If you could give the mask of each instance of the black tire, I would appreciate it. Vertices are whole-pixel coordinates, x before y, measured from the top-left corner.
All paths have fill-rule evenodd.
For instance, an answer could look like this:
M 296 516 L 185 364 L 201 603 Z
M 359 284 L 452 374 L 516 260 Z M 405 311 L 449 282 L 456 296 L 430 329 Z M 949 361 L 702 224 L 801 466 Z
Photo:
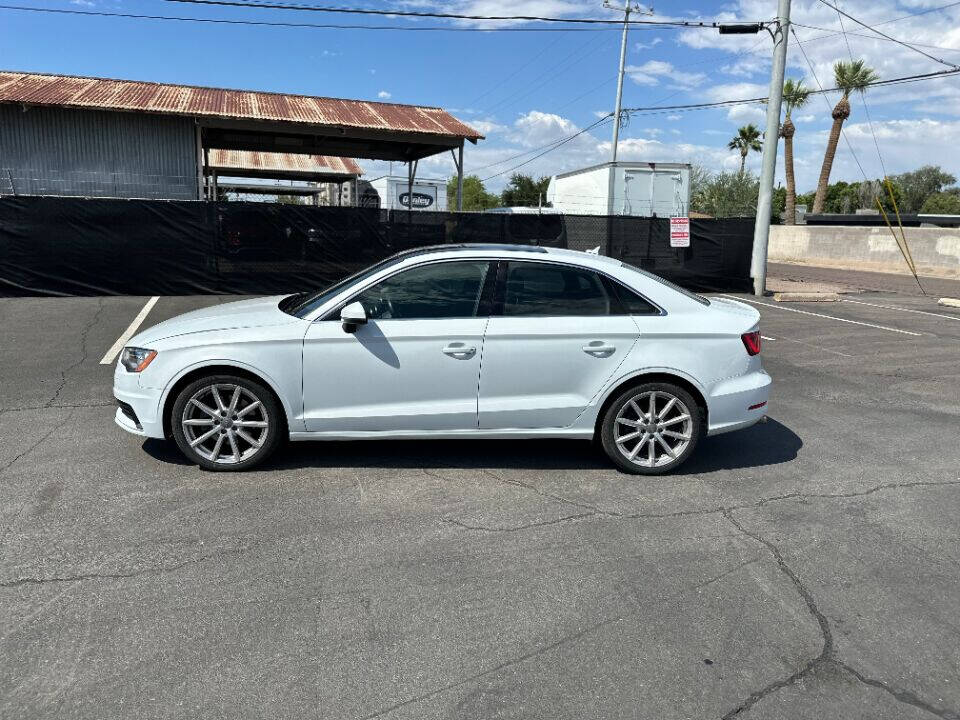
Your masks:
M 662 382 L 650 382 L 628 388 L 611 403 L 604 414 L 600 430 L 600 440 L 605 453 L 619 469 L 630 474 L 659 475 L 672 471 L 688 459 L 693 452 L 704 429 L 704 422 L 700 408 L 689 392 L 674 384 Z M 657 422 L 649 422 L 649 403 L 652 394 L 657 412 Z M 663 442 L 672 449 L 674 457 L 665 449 Z M 627 456 L 631 452 L 636 452 L 636 458 L 632 460 Z M 650 463 L 651 444 L 653 448 L 653 464 Z M 638 416 L 639 405 L 645 405 Z M 631 439 L 632 433 L 637 433 L 638 437 Z M 684 440 L 676 435 L 688 437 Z M 664 432 L 673 433 L 669 437 Z
M 183 387 L 173 404 L 169 421 L 177 445 L 187 459 L 208 470 L 215 471 L 243 471 L 251 468 L 267 459 L 277 448 L 287 433 L 285 416 L 278 400 L 271 390 L 262 384 L 240 376 L 216 374 L 200 378 Z M 242 413 L 246 407 L 252 408 L 239 416 L 229 413 L 229 404 L 236 388 L 240 388 L 236 410 Z M 216 403 L 204 402 L 205 398 L 216 397 L 210 388 L 215 388 L 227 412 L 220 411 Z M 209 439 L 196 443 L 201 435 L 209 435 Z M 200 407 L 218 411 L 211 415 Z M 184 421 L 195 421 L 185 428 Z M 190 402 L 197 397 L 200 405 Z M 264 422 L 266 427 L 253 427 Z M 205 422 L 210 415 L 210 423 Z

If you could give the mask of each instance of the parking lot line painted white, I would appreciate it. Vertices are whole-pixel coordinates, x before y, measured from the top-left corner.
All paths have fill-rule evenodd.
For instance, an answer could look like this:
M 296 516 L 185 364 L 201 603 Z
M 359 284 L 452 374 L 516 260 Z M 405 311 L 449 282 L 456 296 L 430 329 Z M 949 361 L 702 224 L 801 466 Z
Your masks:
M 858 301 L 846 299 L 841 299 L 842 302 L 852 303 L 861 305 L 865 305 L 873 307 L 900 311 L 903 312 L 920 314 L 960 321 L 960 317 L 953 315 L 949 315 L 920 310 L 903 308 L 881 304 L 870 303 L 862 301 Z
M 770 337 L 761 335 L 762 340 L 774 341 L 777 339 Z
M 775 304 L 761 302 L 745 298 L 728 295 L 722 295 L 731 299 L 744 301 L 753 304 L 785 311 L 834 320 L 838 321 L 892 332 L 912 336 L 921 336 L 924 334 L 881 325 L 852 320 L 844 318 L 792 308 L 783 307 Z
M 815 349 L 819 351 L 844 357 L 854 357 L 852 355 L 821 346 L 816 344 L 790 338 L 781 338 L 782 341 L 787 342 L 791 342 Z
M 159 296 L 153 296 L 147 302 L 127 328 L 105 354 L 99 363 L 105 365 L 112 364 L 114 360 L 129 339 L 138 329 L 159 299 Z

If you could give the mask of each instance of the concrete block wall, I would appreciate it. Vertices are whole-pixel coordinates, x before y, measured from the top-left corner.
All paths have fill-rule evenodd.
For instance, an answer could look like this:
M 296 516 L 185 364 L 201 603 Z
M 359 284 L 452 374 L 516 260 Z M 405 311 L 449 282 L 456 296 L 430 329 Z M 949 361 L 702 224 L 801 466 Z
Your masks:
M 910 272 L 896 241 L 888 227 L 813 226 L 771 226 L 768 259 L 772 262 L 799 264 L 844 269 L 906 274 Z M 948 228 L 904 228 L 908 246 L 919 274 L 937 277 L 960 278 L 960 229 Z

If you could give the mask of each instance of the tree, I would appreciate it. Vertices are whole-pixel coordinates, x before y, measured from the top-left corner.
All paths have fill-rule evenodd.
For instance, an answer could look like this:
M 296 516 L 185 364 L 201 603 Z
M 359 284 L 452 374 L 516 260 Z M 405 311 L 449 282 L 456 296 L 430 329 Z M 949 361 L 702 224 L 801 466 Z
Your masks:
M 753 123 L 740 127 L 738 132 L 728 144 L 729 149 L 739 151 L 741 157 L 740 174 L 744 173 L 745 169 L 745 164 L 748 154 L 752 150 L 758 152 L 762 151 L 762 146 L 760 142 L 761 132 Z
M 475 175 L 464 176 L 463 185 L 463 199 L 462 210 L 467 211 L 480 211 L 499 206 L 499 200 L 498 196 L 488 193 L 479 177 Z M 448 208 L 455 209 L 457 205 L 457 177 L 453 176 L 449 181 L 447 186 Z
M 749 172 L 735 172 L 720 173 L 699 181 L 691 197 L 691 210 L 715 217 L 733 217 L 754 216 L 756 212 L 756 205 L 759 189 L 759 177 Z
M 784 223 L 788 225 L 795 225 L 796 207 L 796 193 L 793 150 L 793 139 L 795 132 L 795 127 L 792 121 L 792 111 L 805 105 L 809 98 L 811 91 L 803 85 L 803 80 L 795 80 L 790 78 L 784 83 L 783 94 L 783 99 L 786 105 L 785 118 L 780 130 L 780 135 L 784 140 L 784 158 L 786 181 L 786 189 L 784 209 Z
M 550 177 L 542 177 L 536 180 L 530 176 L 515 173 L 511 177 L 509 183 L 502 193 L 501 198 L 503 205 L 507 207 L 526 206 L 534 207 L 540 205 L 547 206 L 546 197 L 547 189 L 550 181 Z
M 927 214 L 935 214 L 960 215 L 960 190 L 955 188 L 942 192 L 937 192 L 927 197 L 923 205 L 920 209 L 920 213 Z
M 920 211 L 928 198 L 943 191 L 947 187 L 954 184 L 956 180 L 955 176 L 942 170 L 939 166 L 927 165 L 921 167 L 914 171 L 900 174 L 890 178 L 899 186 L 903 196 L 902 203 L 899 208 L 902 213 L 915 213 Z
M 830 132 L 811 213 L 815 214 L 823 212 L 823 207 L 833 163 L 843 123 L 850 115 L 849 95 L 854 91 L 865 92 L 866 88 L 878 79 L 878 75 L 862 59 L 847 63 L 838 61 L 834 66 L 834 76 L 836 87 L 842 90 L 842 96 L 832 111 L 833 124 Z
M 889 192 L 884 181 L 879 179 L 852 183 L 841 181 L 828 185 L 824 198 L 822 212 L 843 214 L 852 213 L 859 209 L 877 210 L 878 199 L 884 211 L 890 213 L 894 212 Z M 797 197 L 797 203 L 810 205 L 814 200 L 815 193 L 811 192 Z M 899 207 L 901 200 L 901 192 L 899 187 L 895 182 L 891 184 L 894 199 Z
M 784 187 L 779 186 L 774 189 L 771 200 L 771 217 L 774 219 L 780 218 L 781 214 L 785 214 L 785 208 L 787 192 Z

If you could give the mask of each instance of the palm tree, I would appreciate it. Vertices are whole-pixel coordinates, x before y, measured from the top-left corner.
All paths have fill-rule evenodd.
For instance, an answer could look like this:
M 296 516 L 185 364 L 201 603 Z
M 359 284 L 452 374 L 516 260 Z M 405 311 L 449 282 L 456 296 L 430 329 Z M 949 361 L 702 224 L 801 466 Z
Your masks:
M 795 127 L 792 121 L 792 111 L 805 105 L 809 98 L 811 91 L 803 85 L 803 80 L 796 80 L 789 78 L 785 83 L 783 89 L 783 99 L 786 106 L 785 119 L 780 130 L 780 135 L 784 140 L 784 157 L 786 181 L 785 217 L 784 223 L 788 225 L 795 225 L 796 192 L 793 155 L 793 137 L 795 133 Z
M 848 62 L 837 62 L 834 66 L 835 87 L 842 90 L 843 95 L 832 111 L 833 123 L 825 154 L 812 209 L 813 214 L 822 213 L 833 162 L 843 123 L 850 115 L 849 95 L 855 90 L 862 92 L 879 78 L 876 72 L 861 60 Z
M 740 173 L 743 174 L 745 169 L 745 164 L 748 153 L 752 150 L 758 152 L 762 150 L 762 146 L 760 142 L 761 132 L 753 123 L 739 128 L 738 133 L 728 144 L 728 148 L 732 150 L 739 150 L 741 157 Z

